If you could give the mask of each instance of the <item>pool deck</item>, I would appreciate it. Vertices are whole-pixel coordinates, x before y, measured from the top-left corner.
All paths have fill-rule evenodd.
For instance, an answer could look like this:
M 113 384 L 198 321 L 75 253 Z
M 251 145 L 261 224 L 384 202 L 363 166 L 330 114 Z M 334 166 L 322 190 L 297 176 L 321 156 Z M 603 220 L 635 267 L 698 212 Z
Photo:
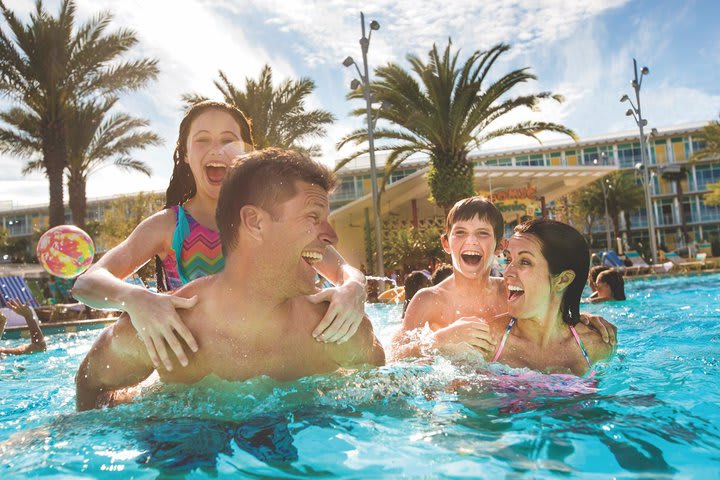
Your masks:
M 44 335 L 50 335 L 62 333 L 71 333 L 88 330 L 96 329 L 100 329 L 110 325 L 116 321 L 119 317 L 110 317 L 101 319 L 79 320 L 61 322 L 45 323 L 40 325 Z M 1 339 L 19 339 L 23 338 L 28 339 L 30 338 L 29 330 L 27 326 L 18 326 L 14 327 L 7 327 Z

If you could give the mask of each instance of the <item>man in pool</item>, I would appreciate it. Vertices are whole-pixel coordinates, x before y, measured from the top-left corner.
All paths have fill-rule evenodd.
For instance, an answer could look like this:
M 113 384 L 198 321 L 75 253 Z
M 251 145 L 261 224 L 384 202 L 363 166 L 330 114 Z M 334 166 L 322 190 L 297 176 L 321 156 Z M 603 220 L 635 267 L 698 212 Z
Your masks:
M 239 158 L 224 179 L 216 214 L 226 265 L 222 272 L 191 282 L 175 293 L 188 298 L 197 296 L 199 302 L 191 309 L 177 311 L 201 347 L 195 354 L 186 349 L 191 359 L 188 365 L 157 369 L 161 380 L 170 383 L 194 383 L 211 374 L 233 382 L 264 375 L 281 380 L 290 380 L 309 375 L 362 366 L 384 364 L 384 351 L 374 335 L 370 321 L 365 317 L 356 335 L 345 344 L 328 344 L 315 340 L 311 332 L 327 310 L 327 304 L 314 304 L 305 296 L 315 292 L 313 264 L 321 259 L 326 246 L 337 243 L 336 234 L 328 222 L 329 206 L 328 194 L 335 184 L 335 178 L 327 168 L 294 152 L 267 148 Z M 130 322 L 126 314 L 101 334 L 81 364 L 76 377 L 77 409 L 84 410 L 118 402 L 126 388 L 134 386 L 148 377 L 155 369 L 145 347 Z
M 401 327 L 393 338 L 393 357 L 397 359 L 422 355 L 425 346 L 447 355 L 494 352 L 497 345 L 486 320 L 508 311 L 508 294 L 503 279 L 489 276 L 495 257 L 503 248 L 504 221 L 501 212 L 489 201 L 481 197 L 470 197 L 457 202 L 448 213 L 445 232 L 441 238 L 443 249 L 451 255 L 453 274 L 438 284 L 418 292 L 409 304 Z M 615 328 L 600 317 L 584 315 L 581 320 L 601 332 L 605 342 L 615 343 Z M 420 334 L 427 325 L 431 333 L 426 336 Z

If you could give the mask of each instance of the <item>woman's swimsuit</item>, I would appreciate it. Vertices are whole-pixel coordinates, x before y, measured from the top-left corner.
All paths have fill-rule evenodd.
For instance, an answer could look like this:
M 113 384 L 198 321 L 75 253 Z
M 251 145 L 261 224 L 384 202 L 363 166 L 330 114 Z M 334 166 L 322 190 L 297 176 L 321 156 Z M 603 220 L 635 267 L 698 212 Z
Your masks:
M 172 210 L 176 213 L 176 225 L 172 240 L 172 249 L 164 259 L 162 263 L 169 290 L 174 290 L 195 279 L 220 272 L 224 267 L 224 262 L 219 233 L 200 224 L 181 206 L 172 206 Z
M 577 343 L 578 344 L 585 359 L 588 364 L 589 370 L 589 374 L 586 378 L 591 378 L 595 375 L 595 371 L 592 367 L 592 364 L 585 348 L 580 338 L 575 329 L 572 325 L 568 325 Z M 508 338 L 510 332 L 517 320 L 514 316 L 513 316 L 508 324 L 499 346 L 491 362 L 496 362 L 500 356 Z

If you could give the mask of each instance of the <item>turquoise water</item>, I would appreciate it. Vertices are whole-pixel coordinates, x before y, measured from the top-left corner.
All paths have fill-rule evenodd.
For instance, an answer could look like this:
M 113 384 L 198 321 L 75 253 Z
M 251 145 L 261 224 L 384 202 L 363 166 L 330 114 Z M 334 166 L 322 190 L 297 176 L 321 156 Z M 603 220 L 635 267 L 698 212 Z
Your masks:
M 264 377 L 237 384 L 207 378 L 199 388 L 149 387 L 141 401 L 109 410 L 74 414 L 73 373 L 99 331 L 52 336 L 48 352 L 30 357 L 7 358 L 0 361 L 0 478 L 50 477 L 63 478 L 157 478 L 176 474 L 196 478 L 237 477 L 260 478 L 341 478 L 418 477 L 544 478 L 581 476 L 592 478 L 719 478 L 720 470 L 720 274 L 628 282 L 628 302 L 590 306 L 584 309 L 601 314 L 618 325 L 620 346 L 617 356 L 599 369 L 597 385 L 583 381 L 567 385 L 553 385 L 551 378 L 538 375 L 515 378 L 497 367 L 460 369 L 440 360 L 430 364 L 404 364 L 340 376 L 324 375 L 281 384 Z M 399 322 L 400 307 L 372 305 L 367 308 L 380 338 L 385 342 Z

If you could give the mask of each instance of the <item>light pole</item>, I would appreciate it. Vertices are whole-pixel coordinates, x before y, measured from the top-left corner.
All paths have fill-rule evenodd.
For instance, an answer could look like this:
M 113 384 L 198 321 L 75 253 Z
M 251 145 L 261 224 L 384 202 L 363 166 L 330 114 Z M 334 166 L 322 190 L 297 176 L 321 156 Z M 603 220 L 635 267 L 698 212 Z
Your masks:
M 606 228 L 606 237 L 607 249 L 610 250 L 612 246 L 611 244 L 610 225 L 610 220 L 608 208 L 607 190 L 612 188 L 607 178 L 601 178 L 601 186 L 603 194 L 604 202 L 604 208 Z M 592 161 L 596 165 L 600 162 L 596 159 Z
M 632 116 L 639 128 L 640 136 L 640 144 L 642 167 L 642 175 L 648 221 L 652 262 L 657 265 L 657 242 L 655 230 L 655 222 L 650 192 L 649 165 L 649 157 L 646 151 L 646 141 L 644 133 L 644 128 L 647 124 L 647 120 L 643 119 L 641 110 L 640 95 L 640 91 L 643 77 L 649 74 L 649 70 L 647 66 L 643 66 L 638 77 L 637 61 L 633 58 L 634 72 L 634 78 L 631 83 L 635 93 L 636 103 L 633 103 L 627 94 L 623 95 L 620 100 L 622 102 L 630 102 L 631 108 L 626 111 L 626 116 Z
M 354 65 L 361 80 L 354 79 L 351 84 L 351 88 L 354 90 L 362 86 L 364 96 L 366 103 L 367 126 L 371 176 L 371 185 L 374 220 L 377 268 L 376 275 L 380 276 L 384 276 L 384 263 L 382 245 L 382 238 L 378 189 L 373 135 L 374 123 L 372 116 L 372 103 L 370 91 L 369 68 L 368 70 L 367 55 L 372 31 L 379 30 L 380 26 L 378 22 L 374 20 L 370 22 L 369 26 L 370 32 L 366 37 L 366 29 L 364 15 L 361 11 L 361 22 L 362 36 L 359 42 L 361 47 L 363 63 L 363 67 L 364 75 L 360 70 L 353 58 L 349 56 L 343 61 L 343 66 L 348 67 Z

